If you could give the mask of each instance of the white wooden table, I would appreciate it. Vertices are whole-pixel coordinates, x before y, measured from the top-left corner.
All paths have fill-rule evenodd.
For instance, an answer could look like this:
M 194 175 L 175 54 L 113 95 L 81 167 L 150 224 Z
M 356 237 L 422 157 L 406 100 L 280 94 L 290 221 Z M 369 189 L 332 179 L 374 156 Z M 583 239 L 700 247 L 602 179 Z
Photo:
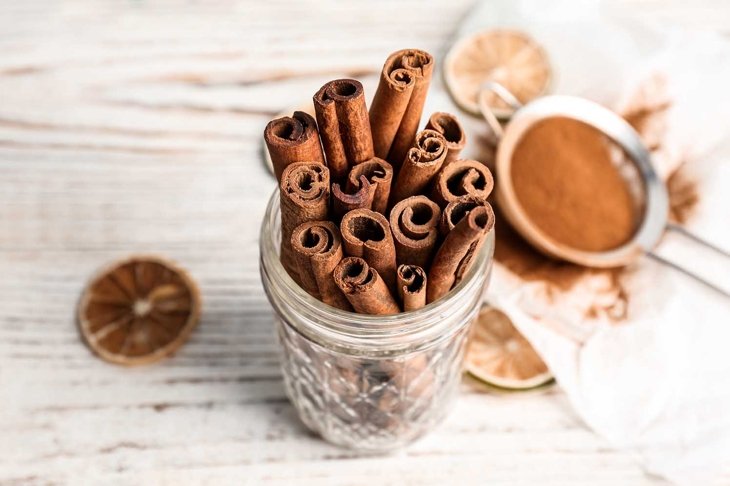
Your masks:
M 404 451 L 387 457 L 361 457 L 322 442 L 304 429 L 284 395 L 278 364 L 271 311 L 258 278 L 257 228 L 274 182 L 260 162 L 260 140 L 264 124 L 277 112 L 312 92 L 334 75 L 364 76 L 379 69 L 389 51 L 414 45 L 438 54 L 471 4 L 468 0 L 351 3 L 325 0 L 306 5 L 301 2 L 180 2 L 5 1 L 0 5 L 0 484 L 180 484 L 195 483 L 276 484 L 471 484 L 485 482 L 515 484 L 655 484 L 629 455 L 615 451 L 582 425 L 557 387 L 539 394 L 493 395 L 467 385 L 453 413 L 439 429 Z M 173 257 L 189 269 L 201 285 L 205 304 L 202 322 L 187 345 L 172 359 L 146 368 L 124 369 L 99 361 L 81 344 L 74 319 L 74 306 L 87 277 L 103 263 L 134 252 L 157 252 Z M 639 1 L 635 8 L 696 26 L 723 28 L 719 0 L 698 8 L 682 7 L 680 2 Z

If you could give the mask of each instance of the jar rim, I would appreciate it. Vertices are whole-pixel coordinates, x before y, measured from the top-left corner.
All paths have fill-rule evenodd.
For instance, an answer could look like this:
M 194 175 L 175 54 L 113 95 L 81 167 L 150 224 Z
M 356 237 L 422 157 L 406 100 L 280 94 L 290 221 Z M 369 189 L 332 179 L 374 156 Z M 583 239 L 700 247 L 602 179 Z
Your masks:
M 481 292 L 487 278 L 494 251 L 494 229 L 490 230 L 483 245 L 463 279 L 443 297 L 419 309 L 390 315 L 368 315 L 344 310 L 328 305 L 310 295 L 292 279 L 281 263 L 279 257 L 279 233 L 276 229 L 279 222 L 280 207 L 279 190 L 277 187 L 270 198 L 261 227 L 260 236 L 260 255 L 262 279 L 268 278 L 280 285 L 286 293 L 289 307 L 296 301 L 298 314 L 308 317 L 312 324 L 319 331 L 325 331 L 341 337 L 361 338 L 367 336 L 378 337 L 413 336 L 426 332 L 438 332 L 438 321 L 449 321 L 443 317 L 456 313 L 460 303 L 466 307 L 473 298 L 473 292 L 477 286 L 481 300 Z M 272 289 L 266 288 L 270 301 Z

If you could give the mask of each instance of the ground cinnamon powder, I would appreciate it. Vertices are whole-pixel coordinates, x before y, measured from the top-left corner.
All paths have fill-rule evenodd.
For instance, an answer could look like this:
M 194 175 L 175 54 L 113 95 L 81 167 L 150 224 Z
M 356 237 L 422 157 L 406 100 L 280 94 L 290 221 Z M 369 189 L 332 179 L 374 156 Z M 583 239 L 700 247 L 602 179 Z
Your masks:
M 634 233 L 636 226 L 636 218 L 633 199 L 629 187 L 612 160 L 610 140 L 596 129 L 584 123 L 564 117 L 554 117 L 539 122 L 526 133 L 518 144 L 513 154 L 511 168 L 511 176 L 517 199 L 529 218 L 550 238 L 573 248 L 586 251 L 604 251 L 616 248 L 628 241 Z
M 697 185 L 697 181 L 686 173 L 686 165 L 681 165 L 675 172 L 671 174 L 667 181 L 667 186 L 670 206 L 669 209 L 669 216 L 670 220 L 676 223 L 683 224 L 694 214 L 699 198 Z
M 511 228 L 501 213 L 496 208 L 496 231 L 495 259 L 526 282 L 544 282 L 547 298 L 552 302 L 561 293 L 571 291 L 575 285 L 585 278 L 591 276 L 607 276 L 612 287 L 604 289 L 603 295 L 594 299 L 587 307 L 586 318 L 593 318 L 598 315 L 603 315 L 616 323 L 625 320 L 628 303 L 628 295 L 623 286 L 621 279 L 623 268 L 602 269 L 585 267 L 568 262 L 556 260 L 546 256 L 535 250 Z

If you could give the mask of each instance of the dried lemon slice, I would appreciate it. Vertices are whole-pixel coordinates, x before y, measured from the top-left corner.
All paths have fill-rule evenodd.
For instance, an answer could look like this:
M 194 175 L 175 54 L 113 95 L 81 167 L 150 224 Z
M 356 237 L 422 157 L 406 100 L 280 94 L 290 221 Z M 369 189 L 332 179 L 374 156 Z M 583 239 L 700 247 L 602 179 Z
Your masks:
M 488 384 L 502 388 L 519 390 L 537 387 L 552 380 L 552 376 L 547 367 L 531 345 L 516 329 L 507 315 L 495 308 L 488 307 L 482 310 L 474 323 L 465 362 L 466 370 L 474 377 Z
M 455 102 L 463 109 L 474 115 L 480 115 L 479 102 L 479 94 L 487 80 L 498 82 L 508 90 L 523 104 L 543 94 L 548 88 L 551 78 L 551 69 L 547 55 L 540 45 L 522 32 L 507 30 L 491 30 L 474 35 L 459 42 L 450 50 L 445 60 L 444 71 L 445 82 Z M 484 100 L 498 118 L 507 118 L 513 110 L 501 99 L 490 92 L 484 94 Z
M 155 362 L 175 352 L 186 340 L 198 321 L 200 310 L 200 300 L 197 287 L 185 271 L 171 263 L 156 257 L 136 256 L 113 264 L 98 274 L 89 284 L 82 295 L 78 310 L 78 320 L 82 336 L 92 350 L 104 360 L 117 364 L 131 366 Z

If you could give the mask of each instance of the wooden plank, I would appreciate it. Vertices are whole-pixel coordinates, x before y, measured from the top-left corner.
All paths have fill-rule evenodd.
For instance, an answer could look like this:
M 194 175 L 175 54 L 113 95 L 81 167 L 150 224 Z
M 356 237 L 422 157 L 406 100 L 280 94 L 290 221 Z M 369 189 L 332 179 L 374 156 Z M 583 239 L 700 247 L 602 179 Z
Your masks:
M 275 183 L 260 161 L 262 127 L 277 112 L 308 97 L 326 80 L 340 75 L 358 76 L 370 90 L 387 53 L 402 46 L 419 46 L 440 55 L 460 18 L 470 9 L 471 0 L 356 3 L 325 0 L 307 4 L 293 1 L 196 3 L 178 1 L 117 3 L 81 0 L 61 3 L 35 0 L 0 4 L 0 379 L 0 484 L 108 483 L 393 484 L 497 483 L 583 484 L 588 476 L 594 484 L 658 484 L 643 474 L 631 456 L 614 450 L 580 424 L 557 387 L 543 394 L 500 396 L 466 387 L 452 415 L 432 435 L 391 457 L 365 457 L 328 445 L 305 430 L 285 396 L 278 366 L 273 317 L 258 277 L 258 226 Z M 205 305 L 202 321 L 186 346 L 172 359 L 144 369 L 123 369 L 100 362 L 80 343 L 73 312 L 85 280 L 102 264 L 133 252 L 163 253 L 188 268 L 200 284 Z M 644 1 L 636 8 L 690 24 L 718 22 L 719 1 L 693 11 L 677 2 Z

